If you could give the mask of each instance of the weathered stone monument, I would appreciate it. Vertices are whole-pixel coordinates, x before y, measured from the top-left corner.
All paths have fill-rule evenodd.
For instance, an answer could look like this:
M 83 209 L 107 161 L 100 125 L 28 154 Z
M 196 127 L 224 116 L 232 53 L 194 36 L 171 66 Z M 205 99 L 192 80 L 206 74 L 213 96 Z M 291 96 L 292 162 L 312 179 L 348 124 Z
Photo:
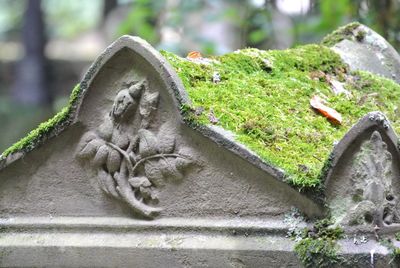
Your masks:
M 93 64 L 82 81 L 73 91 L 68 107 L 3 153 L 0 162 L 0 263 L 2 267 L 289 267 L 307 266 L 312 267 L 396 267 L 400 235 L 399 178 L 400 153 L 395 129 L 400 86 L 393 81 L 370 74 L 353 74 L 333 50 L 338 52 L 353 71 L 366 66 L 353 63 L 351 55 L 352 43 L 376 55 L 373 43 L 363 43 L 368 36 L 376 34 L 364 26 L 353 25 L 335 32 L 336 41 L 328 40 L 334 49 L 315 45 L 288 52 L 266 52 L 249 49 L 212 59 L 199 57 L 183 59 L 165 52 L 161 54 L 140 38 L 123 36 L 106 49 Z M 346 86 L 338 95 L 327 96 L 331 104 L 336 104 L 343 117 L 342 125 L 329 121 L 309 107 L 309 97 L 315 93 L 326 96 L 331 88 L 340 89 L 342 84 Z M 390 45 L 380 38 L 380 60 L 391 59 L 390 70 L 378 66 L 379 71 L 363 68 L 396 79 L 400 77 L 398 56 Z M 274 114 L 259 107 L 274 107 L 275 93 L 293 95 L 293 104 L 287 95 L 279 103 L 286 104 L 275 113 L 282 117 L 275 119 Z M 319 65 L 304 59 L 306 52 L 314 55 Z M 393 97 L 386 102 L 384 89 L 393 90 Z M 368 111 L 369 107 L 384 107 L 383 111 Z M 279 122 L 286 121 L 284 131 L 280 133 Z M 223 88 L 233 82 L 241 92 L 232 87 Z M 304 106 L 298 92 L 306 97 Z M 299 131 L 309 123 L 308 131 Z M 211 98 L 212 106 L 208 107 L 207 98 Z M 361 110 L 354 111 L 348 108 L 353 106 Z M 235 96 L 244 102 L 234 102 Z M 247 110 L 248 119 L 241 116 Z

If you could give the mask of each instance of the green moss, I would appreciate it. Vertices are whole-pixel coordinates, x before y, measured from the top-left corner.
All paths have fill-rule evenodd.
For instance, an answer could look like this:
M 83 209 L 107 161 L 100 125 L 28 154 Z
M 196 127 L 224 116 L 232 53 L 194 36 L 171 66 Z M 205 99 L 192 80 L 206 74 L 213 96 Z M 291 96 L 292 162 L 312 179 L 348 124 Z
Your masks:
M 29 151 L 33 149 L 35 145 L 41 141 L 45 137 L 54 129 L 62 124 L 67 121 L 70 117 L 71 112 L 78 99 L 80 92 L 80 84 L 76 85 L 71 94 L 68 105 L 65 107 L 53 117 L 47 121 L 40 124 L 37 128 L 33 130 L 26 136 L 20 140 L 4 151 L 1 155 L 3 157 L 7 156 L 18 151 Z
M 322 41 L 321 44 L 328 46 L 332 46 L 336 44 L 345 39 L 353 40 L 354 36 L 355 37 L 357 41 L 361 41 L 364 39 L 366 32 L 362 31 L 357 32 L 355 36 L 353 31 L 360 26 L 360 23 L 356 22 L 354 22 L 339 28 L 330 34 L 325 37 Z
M 283 169 L 289 182 L 299 187 L 314 187 L 319 185 L 331 163 L 331 152 L 334 146 L 356 122 L 368 112 L 379 110 L 386 114 L 396 130 L 400 131 L 400 122 L 397 115 L 400 98 L 400 86 L 393 81 L 365 72 L 348 73 L 347 68 L 338 55 L 323 45 L 307 45 L 287 50 L 279 50 L 263 51 L 255 49 L 246 49 L 212 58 L 209 64 L 196 63 L 167 52 L 161 52 L 175 69 L 182 81 L 192 101 L 192 107 L 184 107 L 191 123 L 206 125 L 210 124 L 209 116 L 211 111 L 218 119 L 218 125 L 234 133 L 237 141 L 243 144 L 256 153 L 266 162 Z M 329 106 L 337 110 L 344 118 L 341 126 L 334 125 L 310 108 L 309 100 L 315 94 L 326 97 Z M 335 79 L 343 82 L 347 90 L 351 92 L 351 97 L 347 98 L 343 95 L 336 96 L 332 91 L 328 79 Z M 221 76 L 220 83 L 213 82 L 213 76 L 216 72 Z
M 295 251 L 298 256 L 305 267 L 330 267 L 341 263 L 344 261 L 338 254 L 339 247 L 337 244 L 337 240 L 343 237 L 344 231 L 339 227 L 329 227 L 333 223 L 329 220 L 325 219 L 315 223 L 314 227 L 311 230 L 305 229 L 303 238 L 296 243 L 295 247 Z
M 398 233 L 395 233 L 395 239 L 398 241 L 400 241 L 400 232 L 396 232 Z

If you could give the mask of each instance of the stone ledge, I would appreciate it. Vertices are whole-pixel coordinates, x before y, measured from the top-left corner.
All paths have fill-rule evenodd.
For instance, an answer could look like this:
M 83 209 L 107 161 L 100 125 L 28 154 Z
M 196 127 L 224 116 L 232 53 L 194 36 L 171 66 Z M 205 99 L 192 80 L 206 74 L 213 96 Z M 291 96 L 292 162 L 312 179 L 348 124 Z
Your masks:
M 239 267 L 245 264 L 249 267 L 299 267 L 299 260 L 293 250 L 295 242 L 286 237 L 287 229 L 280 220 L 263 221 L 255 219 L 198 219 L 167 218 L 150 221 L 143 221 L 126 218 L 76 217 L 34 217 L 17 217 L 0 220 L 0 267 L 50 266 L 55 267 L 63 266 L 74 267 L 91 267 L 95 266 L 126 267 Z M 387 248 L 372 240 L 354 246 L 354 238 L 350 236 L 338 242 L 341 248 L 340 255 L 358 267 L 365 267 L 373 262 L 376 267 L 385 267 L 392 259 Z

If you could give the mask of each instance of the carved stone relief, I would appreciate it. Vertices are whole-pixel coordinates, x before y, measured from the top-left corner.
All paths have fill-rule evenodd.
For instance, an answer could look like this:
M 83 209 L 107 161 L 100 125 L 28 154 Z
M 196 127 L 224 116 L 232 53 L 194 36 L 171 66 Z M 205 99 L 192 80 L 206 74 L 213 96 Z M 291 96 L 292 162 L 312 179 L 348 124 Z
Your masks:
M 183 173 L 187 167 L 193 163 L 188 148 L 178 148 L 173 127 L 168 121 L 162 124 L 158 129 L 149 127 L 157 112 L 158 107 L 159 93 L 155 91 L 151 91 L 146 80 L 127 83 L 117 93 L 111 110 L 105 117 L 101 125 L 96 129 L 85 133 L 80 142 L 77 155 L 80 159 L 86 160 L 95 171 L 100 188 L 107 194 L 126 203 L 136 212 L 143 216 L 152 218 L 160 212 L 162 208 L 155 206 L 159 203 L 158 196 L 160 188 L 168 181 L 180 181 L 183 177 Z
M 340 222 L 344 224 L 353 225 L 371 225 L 381 227 L 391 225 L 396 223 L 400 223 L 400 217 L 398 205 L 399 198 L 392 184 L 393 179 L 392 162 L 392 156 L 378 131 L 374 131 L 369 139 L 362 144 L 360 149 L 356 154 L 353 160 L 353 170 L 351 174 L 351 187 L 348 192 L 349 199 L 344 207 Z M 342 197 L 344 201 L 347 198 Z

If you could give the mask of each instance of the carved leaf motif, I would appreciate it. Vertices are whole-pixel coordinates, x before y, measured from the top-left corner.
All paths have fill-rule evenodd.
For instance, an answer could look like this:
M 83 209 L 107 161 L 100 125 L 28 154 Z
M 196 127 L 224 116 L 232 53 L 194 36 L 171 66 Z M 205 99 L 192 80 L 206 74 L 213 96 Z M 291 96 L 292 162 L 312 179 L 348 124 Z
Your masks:
M 148 128 L 158 106 L 159 92 L 150 92 L 146 78 L 138 82 L 125 83 L 115 98 L 113 108 L 104 118 L 103 122 L 94 130 L 86 133 L 82 138 L 77 151 L 77 156 L 90 160 L 92 166 L 97 172 L 97 177 L 99 185 L 104 192 L 126 203 L 135 211 L 146 217 L 153 218 L 163 209 L 152 206 L 158 204 L 158 192 L 157 187 L 164 185 L 166 180 L 181 180 L 183 176 L 182 171 L 192 163 L 192 153 L 182 153 L 178 152 L 174 130 L 174 126 L 167 122 L 161 125 L 158 132 L 153 128 Z M 139 127 L 130 125 L 137 122 L 141 123 Z M 133 101 L 124 103 L 124 98 Z M 133 109 L 129 109 L 130 105 L 135 105 Z M 139 101 L 139 107 L 136 106 Z M 117 104 L 122 101 L 121 105 Z
M 105 171 L 101 169 L 98 172 L 98 178 L 100 185 L 105 192 L 113 196 L 114 197 L 118 198 L 119 196 L 115 188 L 115 183 L 113 178 L 110 174 Z
M 107 170 L 111 173 L 113 173 L 119 170 L 121 163 L 121 157 L 120 153 L 115 150 L 110 150 L 110 152 L 108 156 L 107 163 L 106 162 Z
M 191 148 L 187 147 L 181 147 L 178 152 L 178 154 L 179 154 L 188 158 L 191 158 L 194 154 L 193 150 Z
M 94 139 L 87 143 L 87 144 L 78 154 L 79 157 L 84 158 L 90 158 L 94 157 L 99 147 L 103 145 L 104 143 L 102 140 L 98 139 Z
M 147 187 L 151 186 L 151 182 L 145 177 L 143 176 L 139 176 L 141 177 L 134 177 L 130 179 L 129 178 L 129 183 L 130 183 L 132 187 L 136 188 L 143 187 Z
M 142 157 L 146 157 L 157 153 L 157 139 L 153 133 L 148 130 L 144 129 L 140 129 L 138 132 L 139 136 L 139 153 Z
M 182 173 L 177 169 L 176 164 L 176 159 L 174 158 L 163 158 L 159 160 L 159 164 L 161 169 L 161 172 L 165 178 L 166 178 L 177 181 L 177 180 L 181 180 L 183 177 Z
M 186 168 L 191 164 L 192 164 L 192 161 L 188 159 L 180 157 L 177 157 L 176 160 L 175 164 L 177 169 L 180 171 L 182 171 Z
M 93 164 L 95 167 L 99 167 L 106 163 L 107 158 L 109 153 L 109 149 L 107 145 L 106 146 L 105 144 L 100 146 L 93 160 Z
M 157 92 L 151 93 L 147 91 L 145 91 L 145 93 L 143 95 L 139 110 L 139 112 L 141 116 L 146 118 L 147 117 L 151 114 L 152 111 L 156 109 L 157 101 L 158 101 L 159 93 Z
M 156 186 L 161 186 L 164 184 L 163 181 L 163 175 L 157 161 L 153 160 L 148 160 L 150 161 L 146 161 L 144 165 L 145 174 L 150 181 Z
M 109 115 L 106 115 L 103 122 L 99 127 L 97 131 L 97 132 L 102 139 L 106 140 L 110 140 L 112 136 L 113 130 L 114 128 L 112 120 L 111 120 Z
M 139 189 L 141 194 L 144 199 L 157 199 L 157 198 L 153 190 L 151 189 L 153 188 L 147 187 L 140 187 Z
M 142 80 L 132 84 L 128 89 L 130 95 L 134 98 L 138 98 L 140 95 L 142 91 L 142 89 L 146 89 L 148 85 L 147 86 L 147 81 L 144 79 Z
M 97 138 L 97 135 L 93 132 L 86 132 L 81 139 L 77 149 L 78 155 L 79 157 L 79 154 L 86 146 L 89 142 Z
M 167 122 L 161 126 L 159 131 L 157 135 L 158 145 L 158 152 L 166 154 L 171 153 L 174 151 L 175 143 L 175 137 L 173 129 L 170 124 Z

